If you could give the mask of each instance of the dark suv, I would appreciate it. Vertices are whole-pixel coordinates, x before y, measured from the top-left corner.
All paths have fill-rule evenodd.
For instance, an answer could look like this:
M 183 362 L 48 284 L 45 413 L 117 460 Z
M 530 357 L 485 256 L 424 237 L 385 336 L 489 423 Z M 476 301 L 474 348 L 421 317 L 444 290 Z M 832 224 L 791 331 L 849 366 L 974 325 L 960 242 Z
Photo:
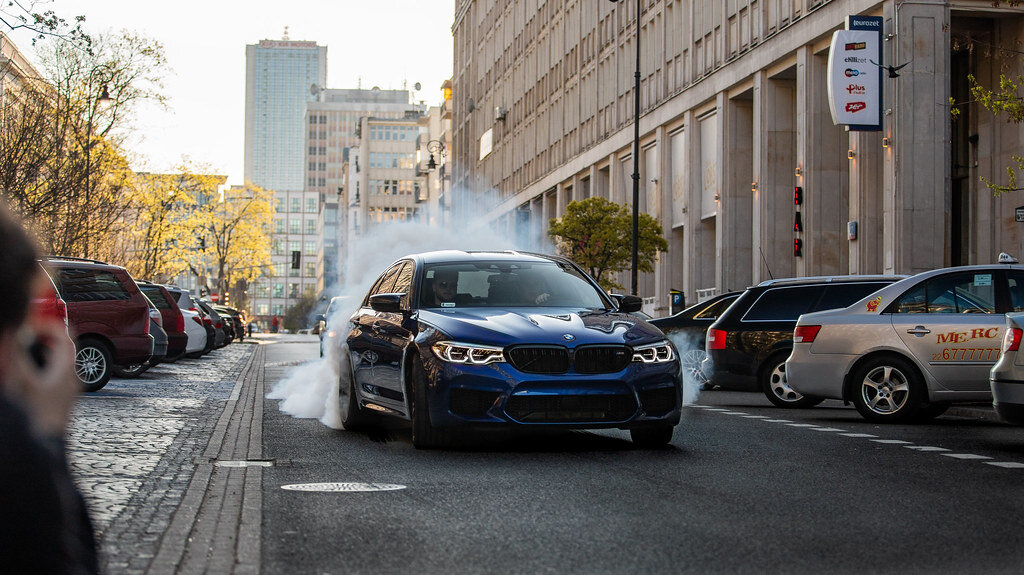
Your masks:
M 905 277 L 898 275 L 850 275 L 778 279 L 769 280 L 748 288 L 708 329 L 706 337 L 706 357 L 701 366 L 710 386 L 745 391 L 762 391 L 773 404 L 782 407 L 808 407 L 821 403 L 821 399 L 805 397 L 788 387 L 785 372 L 785 363 L 792 350 L 794 329 L 799 316 L 805 313 L 847 307 L 877 290 Z
M 60 296 L 66 302 L 69 329 L 76 346 L 76 372 L 86 391 L 96 391 L 105 386 L 111 376 L 113 366 L 141 364 L 147 361 L 153 353 L 154 339 L 149 333 L 150 319 L 149 303 L 125 268 L 96 261 L 65 257 L 48 256 L 44 258 L 43 265 L 53 280 Z

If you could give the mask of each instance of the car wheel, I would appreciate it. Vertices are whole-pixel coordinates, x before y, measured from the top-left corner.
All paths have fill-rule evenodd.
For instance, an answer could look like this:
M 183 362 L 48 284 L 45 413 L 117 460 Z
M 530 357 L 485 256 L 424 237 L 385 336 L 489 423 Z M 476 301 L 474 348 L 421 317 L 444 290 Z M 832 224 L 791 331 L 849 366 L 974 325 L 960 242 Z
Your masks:
M 146 371 L 150 366 L 146 363 L 142 363 L 140 364 L 135 364 L 124 366 L 113 366 L 112 371 L 113 375 L 123 378 L 136 378 Z
M 79 343 L 75 361 L 75 372 L 82 384 L 84 391 L 93 392 L 100 390 L 107 384 L 112 374 L 111 354 L 106 345 L 99 341 L 86 338 Z
M 637 447 L 648 448 L 662 447 L 670 443 L 674 430 L 674 426 L 666 426 L 647 427 L 630 429 L 630 436 L 632 441 Z
M 701 363 L 707 356 L 706 351 L 699 349 L 691 349 L 682 354 L 680 359 L 684 376 L 689 378 L 695 383 L 702 386 L 706 384 L 709 379 L 704 373 L 701 368 Z
M 760 378 L 762 391 L 775 406 L 786 408 L 808 408 L 819 404 L 825 399 L 804 396 L 788 385 L 785 367 L 789 352 L 775 354 L 769 358 L 762 370 Z
M 854 373 L 853 380 L 852 400 L 856 408 L 865 419 L 880 422 L 906 422 L 916 419 L 922 408 L 923 396 L 923 383 L 915 368 L 906 360 L 899 357 L 891 356 L 872 359 L 863 365 Z
M 411 359 L 409 389 L 411 396 L 412 444 L 419 449 L 430 449 L 448 446 L 451 442 L 451 432 L 434 427 L 430 421 L 427 394 L 427 376 L 421 360 L 414 354 Z
M 370 414 L 361 409 L 355 394 L 354 377 L 350 372 L 348 377 L 341 377 L 339 384 L 339 396 L 341 420 L 344 429 L 350 431 L 355 431 L 364 429 L 372 424 L 374 419 Z

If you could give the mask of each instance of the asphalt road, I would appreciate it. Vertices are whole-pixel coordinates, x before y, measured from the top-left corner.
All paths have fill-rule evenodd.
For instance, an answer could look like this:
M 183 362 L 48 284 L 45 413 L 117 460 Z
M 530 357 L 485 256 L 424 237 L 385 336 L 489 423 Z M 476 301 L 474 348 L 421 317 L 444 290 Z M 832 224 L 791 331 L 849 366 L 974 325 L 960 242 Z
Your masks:
M 313 419 L 297 419 L 281 413 L 275 400 L 264 403 L 263 454 L 275 464 L 263 470 L 262 569 L 264 573 L 676 573 L 680 572 L 891 573 L 1021 572 L 1024 568 L 1022 481 L 1024 477 L 1024 430 L 981 418 L 946 415 L 927 425 L 881 426 L 867 423 L 850 407 L 831 402 L 805 411 L 780 410 L 756 394 L 707 391 L 685 413 L 669 449 L 635 450 L 624 431 L 572 432 L 538 436 L 482 436 L 457 451 L 417 451 L 411 444 L 408 431 L 399 426 L 366 434 L 333 430 Z M 267 387 L 301 361 L 317 357 L 316 343 L 271 344 L 267 353 Z M 405 489 L 373 492 L 313 492 L 284 490 L 290 484 L 352 482 L 400 485 Z

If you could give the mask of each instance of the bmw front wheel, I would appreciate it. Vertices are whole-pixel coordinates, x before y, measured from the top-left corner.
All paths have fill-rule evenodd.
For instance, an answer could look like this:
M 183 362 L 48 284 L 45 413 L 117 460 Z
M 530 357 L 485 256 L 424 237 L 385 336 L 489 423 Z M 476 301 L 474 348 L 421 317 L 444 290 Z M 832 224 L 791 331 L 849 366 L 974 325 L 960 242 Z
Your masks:
M 414 354 L 410 361 L 410 380 L 407 388 L 411 396 L 412 442 L 417 449 L 429 449 L 447 446 L 451 444 L 451 433 L 447 430 L 437 428 L 431 424 L 426 390 L 427 386 L 427 376 L 421 360 Z

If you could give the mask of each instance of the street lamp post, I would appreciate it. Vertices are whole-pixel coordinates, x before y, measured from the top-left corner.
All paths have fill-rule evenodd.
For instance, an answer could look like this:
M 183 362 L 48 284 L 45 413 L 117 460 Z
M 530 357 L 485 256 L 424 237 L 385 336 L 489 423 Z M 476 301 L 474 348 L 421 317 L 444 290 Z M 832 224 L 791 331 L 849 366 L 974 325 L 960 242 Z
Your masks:
M 445 225 L 445 207 L 444 182 L 446 167 L 446 149 L 443 142 L 439 140 L 429 140 L 426 145 L 429 156 L 427 167 L 428 172 L 432 172 L 439 167 L 433 155 L 437 153 L 441 159 L 439 178 L 439 188 L 440 194 L 438 200 L 438 206 L 440 210 L 441 226 Z
M 641 39 L 640 28 L 641 0 L 636 0 L 636 29 L 635 52 L 634 97 L 634 125 L 632 191 L 632 242 L 631 291 L 632 295 L 638 295 L 638 271 L 639 215 L 638 211 L 640 179 L 639 169 L 640 153 L 640 89 L 641 79 L 640 56 L 640 43 Z M 616 4 L 619 0 L 609 0 Z

